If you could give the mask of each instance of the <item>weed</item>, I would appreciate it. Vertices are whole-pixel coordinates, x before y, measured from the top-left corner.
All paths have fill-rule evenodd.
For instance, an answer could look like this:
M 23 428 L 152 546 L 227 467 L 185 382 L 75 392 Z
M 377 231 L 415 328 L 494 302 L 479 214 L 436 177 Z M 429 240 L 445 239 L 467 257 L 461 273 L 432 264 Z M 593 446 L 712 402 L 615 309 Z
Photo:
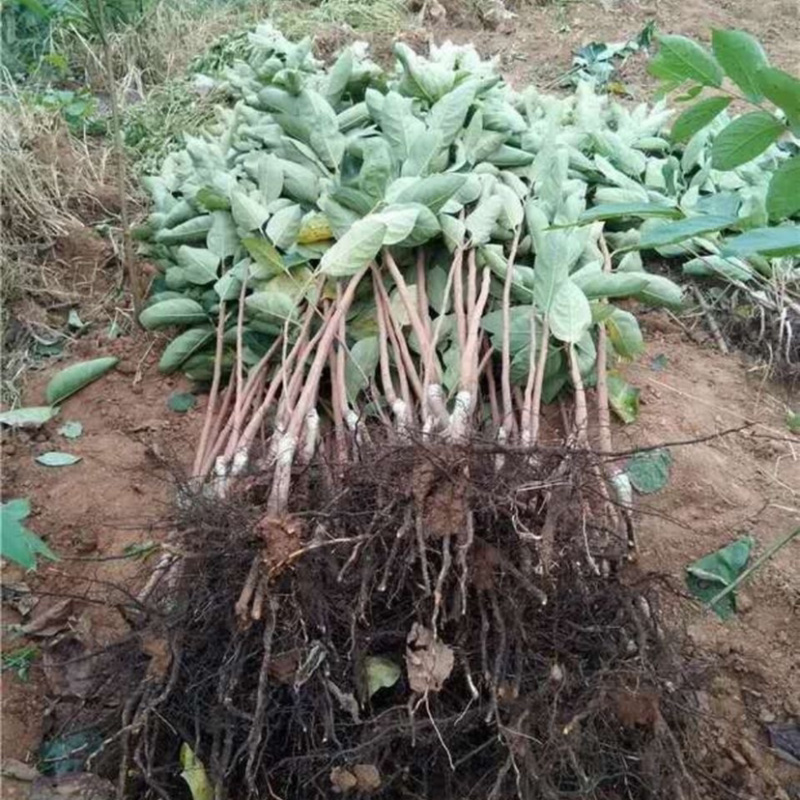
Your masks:
M 298 3 L 289 5 L 282 3 L 272 2 L 272 16 L 278 26 L 289 36 L 300 36 L 314 33 L 322 25 L 348 26 L 357 31 L 376 33 L 392 33 L 408 26 L 409 18 L 406 4 L 400 0 L 323 0 L 317 3 Z
M 30 645 L 16 649 L 8 653 L 4 653 L 0 659 L 0 670 L 4 671 L 9 670 L 15 673 L 20 680 L 24 682 L 28 680 L 30 671 L 35 660 L 39 654 L 38 648 L 34 645 Z

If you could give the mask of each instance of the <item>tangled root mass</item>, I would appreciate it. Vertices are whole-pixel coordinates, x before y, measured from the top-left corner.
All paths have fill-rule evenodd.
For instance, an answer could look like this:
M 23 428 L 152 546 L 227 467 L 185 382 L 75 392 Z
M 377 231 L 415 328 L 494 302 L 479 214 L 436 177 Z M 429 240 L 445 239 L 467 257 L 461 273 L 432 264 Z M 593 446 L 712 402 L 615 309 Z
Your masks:
M 98 707 L 106 707 L 103 763 L 120 767 L 119 785 L 129 797 L 189 797 L 178 766 L 183 742 L 201 759 L 218 798 L 270 797 L 305 798 L 368 793 L 391 798 L 689 798 L 693 789 L 681 749 L 691 730 L 686 711 L 691 693 L 660 627 L 650 592 L 624 584 L 616 573 L 626 546 L 593 520 L 603 501 L 584 457 L 566 453 L 506 454 L 501 471 L 481 447 L 441 448 L 417 443 L 363 451 L 355 462 L 296 469 L 291 512 L 280 520 L 264 516 L 268 477 L 251 476 L 225 501 L 194 494 L 177 511 L 174 564 L 162 570 L 147 601 L 132 617 L 140 649 L 131 645 L 114 685 L 117 698 L 97 697 Z M 257 554 L 266 579 L 256 585 L 252 616 L 237 614 L 237 605 Z

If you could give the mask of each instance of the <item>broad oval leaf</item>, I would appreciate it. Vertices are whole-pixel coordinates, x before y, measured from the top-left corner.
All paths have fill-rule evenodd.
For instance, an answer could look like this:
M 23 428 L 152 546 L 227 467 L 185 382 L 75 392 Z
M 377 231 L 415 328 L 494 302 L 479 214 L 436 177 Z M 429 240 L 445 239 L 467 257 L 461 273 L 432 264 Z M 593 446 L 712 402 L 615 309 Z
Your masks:
M 304 213 L 302 207 L 297 203 L 277 211 L 269 220 L 266 231 L 267 235 L 276 247 L 286 250 L 296 242 L 301 230 Z
M 712 121 L 731 104 L 732 97 L 712 97 L 699 101 L 685 111 L 678 117 L 673 126 L 670 134 L 673 141 L 679 142 L 686 141 Z
M 552 335 L 561 341 L 573 343 L 577 342 L 589 328 L 592 323 L 592 313 L 588 300 L 582 290 L 572 280 L 566 280 L 556 291 L 549 314 L 550 328 Z
M 325 254 L 320 263 L 320 268 L 323 273 L 336 277 L 345 277 L 354 275 L 373 260 L 382 246 L 387 232 L 387 225 L 373 216 L 367 216 L 354 224 L 343 237 L 336 242 Z
M 51 406 L 41 406 L 37 407 L 24 407 L 0 413 L 0 424 L 15 428 L 38 428 L 54 417 L 59 413 L 59 409 Z
M 643 233 L 635 249 L 651 249 L 685 241 L 695 236 L 721 230 L 737 223 L 737 218 L 730 216 L 708 215 L 699 215 L 663 225 Z
M 230 210 L 236 224 L 241 230 L 246 231 L 259 230 L 268 219 L 270 215 L 265 205 L 251 198 L 244 190 L 236 189 L 231 192 L 230 201 Z
M 663 35 L 658 37 L 659 50 L 648 66 L 648 71 L 656 77 L 666 81 L 675 81 L 679 84 L 690 79 L 705 86 L 720 87 L 723 77 L 723 71 L 713 56 L 697 43 L 686 37 L 678 35 Z
M 426 206 L 435 213 L 439 212 L 444 205 L 466 182 L 466 175 L 454 173 L 447 174 L 437 174 L 416 180 L 401 191 L 394 199 L 396 203 L 404 203 L 419 202 Z
M 723 255 L 737 255 L 744 256 L 759 253 L 767 256 L 800 255 L 800 226 L 784 225 L 773 227 L 757 228 L 726 241 L 722 251 Z
M 191 356 L 203 347 L 214 338 L 214 332 L 211 326 L 192 328 L 182 333 L 171 342 L 164 351 L 159 362 L 159 369 L 162 373 L 169 374 L 175 371 Z
M 766 199 L 766 205 L 770 218 L 774 220 L 780 220 L 795 215 L 800 209 L 800 155 L 796 155 L 782 162 L 771 178 Z
M 608 273 L 600 271 L 584 276 L 572 275 L 572 279 L 581 289 L 588 299 L 629 297 L 644 289 L 648 284 L 648 275 L 641 273 L 628 272 L 618 273 Z
M 183 268 L 182 275 L 185 280 L 192 284 L 203 285 L 216 281 L 217 277 L 217 271 L 221 258 L 206 248 L 199 248 L 183 245 L 178 248 L 176 256 L 178 262 Z
M 255 292 L 245 298 L 245 306 L 249 312 L 269 323 L 280 331 L 286 322 L 295 322 L 297 318 L 297 307 L 292 297 L 285 292 L 269 288 L 265 291 Z
M 73 465 L 81 461 L 82 457 L 68 453 L 55 451 L 51 451 L 42 454 L 36 457 L 36 462 L 44 466 L 53 467 L 60 467 Z
M 604 320 L 608 337 L 616 353 L 623 358 L 632 359 L 644 352 L 644 343 L 642 334 L 636 317 L 631 313 L 622 309 L 614 308 L 612 313 Z
M 502 198 L 497 195 L 492 195 L 481 200 L 475 208 L 466 218 L 465 222 L 466 228 L 470 235 L 471 245 L 475 246 L 488 243 L 491 237 L 492 232 L 504 208 Z
M 640 203 L 608 203 L 597 205 L 584 211 L 578 219 L 578 224 L 586 224 L 596 221 L 605 221 L 629 217 L 644 218 L 654 217 L 677 218 L 681 216 L 680 210 L 673 206 L 663 206 L 655 203 L 644 202 Z
M 645 273 L 640 273 L 647 278 L 647 286 L 634 296 L 641 301 L 651 305 L 678 309 L 682 307 L 682 288 L 664 276 Z
M 770 113 L 760 111 L 746 114 L 736 119 L 718 134 L 712 145 L 712 166 L 720 170 L 730 170 L 748 162 L 760 155 L 787 130 L 782 122 Z
M 226 211 L 216 211 L 211 214 L 212 222 L 206 238 L 207 249 L 212 253 L 223 259 L 234 255 L 239 243 L 239 239 L 232 215 Z
M 386 231 L 383 244 L 388 245 L 396 244 L 407 238 L 413 230 L 419 215 L 419 206 L 410 204 L 404 205 L 393 204 L 388 206 L 381 211 L 372 215 L 374 219 L 386 225 Z
M 752 36 L 744 31 L 715 29 L 712 33 L 712 47 L 715 58 L 727 75 L 744 93 L 747 98 L 756 103 L 763 97 L 758 80 L 758 74 L 761 69 L 768 66 L 768 59 L 760 43 Z
M 171 245 L 193 242 L 205 241 L 215 219 L 209 214 L 196 217 L 180 224 L 173 228 L 162 228 L 155 236 L 155 241 L 160 244 Z
M 19 498 L 0 504 L 0 554 L 1 558 L 10 560 L 27 570 L 36 568 L 36 556 L 40 555 L 57 562 L 58 557 L 39 537 L 24 526 L 23 522 L 30 514 L 30 502 L 25 498 Z
M 184 326 L 207 321 L 208 316 L 199 302 L 186 297 L 181 298 L 165 300 L 147 307 L 140 313 L 140 324 L 148 330 L 177 325 Z
M 758 84 L 764 96 L 784 111 L 795 135 L 800 135 L 800 80 L 782 70 L 771 67 L 766 67 L 758 72 Z
M 115 357 L 102 357 L 95 359 L 81 362 L 72 365 L 60 371 L 49 381 L 45 391 L 47 402 L 53 405 L 61 402 L 105 374 L 117 364 L 119 359 Z
M 253 260 L 250 270 L 251 276 L 258 280 L 268 280 L 286 271 L 283 259 L 273 244 L 264 237 L 246 237 L 241 241 Z

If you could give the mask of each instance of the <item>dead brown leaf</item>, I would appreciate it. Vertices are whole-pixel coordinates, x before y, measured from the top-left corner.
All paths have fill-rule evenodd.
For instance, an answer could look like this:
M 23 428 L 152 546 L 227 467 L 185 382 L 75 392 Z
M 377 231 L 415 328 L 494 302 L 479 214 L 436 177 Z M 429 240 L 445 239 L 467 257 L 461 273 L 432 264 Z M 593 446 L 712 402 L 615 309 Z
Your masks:
M 361 793 L 371 793 L 378 790 L 382 786 L 380 774 L 376 766 L 372 764 L 357 764 L 347 767 L 336 767 L 331 770 L 330 777 L 334 792 L 343 794 L 355 790 Z
M 634 692 L 618 691 L 614 698 L 617 716 L 622 725 L 628 728 L 639 726 L 655 728 L 660 718 L 659 695 L 655 692 L 650 691 Z
M 304 524 L 299 518 L 290 516 L 279 518 L 265 516 L 256 524 L 256 530 L 264 542 L 264 561 L 268 568 L 272 570 L 284 563 L 292 554 L 301 548 L 304 530 Z
M 430 691 L 437 692 L 441 690 L 444 682 L 451 674 L 454 664 L 454 654 L 452 649 L 440 641 L 436 640 L 431 630 L 415 622 L 407 638 L 406 659 L 406 665 L 410 687 L 415 693 L 424 694 Z
M 352 771 L 357 781 L 357 787 L 359 791 L 367 793 L 375 791 L 381 787 L 381 779 L 380 774 L 376 766 L 372 764 L 357 764 L 352 767 Z
M 268 673 L 269 677 L 281 684 L 290 685 L 294 683 L 295 678 L 300 662 L 301 654 L 299 650 L 295 649 L 275 656 L 271 658 L 268 667 Z
M 334 767 L 331 771 L 330 776 L 330 780 L 333 787 L 333 791 L 337 793 L 346 793 L 357 787 L 358 780 L 354 774 L 347 769 L 340 767 Z
M 60 601 L 31 619 L 32 620 L 22 627 L 22 632 L 26 635 L 40 637 L 52 637 L 67 627 L 68 621 L 73 609 L 73 599 L 67 599 Z
M 148 668 L 148 677 L 159 681 L 165 679 L 172 661 L 172 657 L 168 641 L 164 636 L 157 635 L 153 632 L 146 632 L 142 637 L 142 651 L 151 658 Z

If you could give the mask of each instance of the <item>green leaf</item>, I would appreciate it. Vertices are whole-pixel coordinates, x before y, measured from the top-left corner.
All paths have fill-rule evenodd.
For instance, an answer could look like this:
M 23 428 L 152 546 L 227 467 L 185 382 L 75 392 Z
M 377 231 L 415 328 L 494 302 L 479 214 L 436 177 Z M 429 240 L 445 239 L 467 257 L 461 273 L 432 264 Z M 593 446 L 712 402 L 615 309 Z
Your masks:
M 258 280 L 268 280 L 287 271 L 282 258 L 272 243 L 264 237 L 246 237 L 241 242 L 247 250 L 254 262 L 251 266 L 250 271 L 252 277 Z
M 250 262 L 244 265 L 244 270 L 237 270 L 233 269 L 229 270 L 221 277 L 216 281 L 213 288 L 220 300 L 230 301 L 238 298 L 241 292 L 242 280 L 239 276 L 239 273 L 246 270 Z
M 367 388 L 373 379 L 379 360 L 379 342 L 377 337 L 371 336 L 359 340 L 349 350 L 345 366 L 345 382 L 347 397 L 350 402 L 354 403 L 358 395 L 363 389 Z
M 365 668 L 367 679 L 367 690 L 368 698 L 370 698 L 381 689 L 394 687 L 401 675 L 401 669 L 399 665 L 387 658 L 378 656 L 368 656 L 365 660 Z
M 720 592 L 736 580 L 747 566 L 754 540 L 749 535 L 705 556 L 686 567 L 686 577 L 687 587 L 694 596 L 708 604 Z M 735 613 L 736 607 L 735 592 L 731 591 L 712 608 L 722 620 L 728 619 Z
M 682 274 L 694 277 L 720 277 L 733 280 L 747 281 L 755 277 L 752 269 L 746 262 L 736 259 L 713 255 L 707 255 L 689 260 L 682 265 Z
M 768 66 L 768 59 L 760 43 L 752 36 L 744 31 L 715 29 L 712 33 L 712 47 L 715 58 L 727 75 L 743 92 L 747 98 L 754 102 L 761 100 L 762 94 L 757 75 L 761 69 Z
M 183 277 L 190 283 L 198 285 L 204 285 L 217 280 L 217 271 L 221 258 L 205 248 L 198 248 L 182 245 L 177 249 L 176 259 L 183 268 Z
M 270 289 L 268 284 L 266 290 L 254 293 L 245 298 L 245 306 L 249 311 L 278 329 L 280 332 L 286 322 L 295 322 L 297 318 L 297 309 L 296 304 L 292 297 L 285 292 L 274 289 Z
M 673 460 L 670 451 L 664 447 L 637 453 L 629 460 L 625 470 L 632 485 L 639 493 L 648 494 L 654 493 L 664 488 L 669 480 L 670 468 Z
M 294 204 L 278 211 L 271 217 L 267 225 L 266 233 L 275 246 L 285 250 L 291 247 L 296 241 L 301 229 L 304 214 L 301 205 Z
M 390 91 L 385 96 L 380 114 L 381 131 L 399 161 L 405 161 L 409 154 L 413 143 L 426 129 L 425 123 L 414 115 L 412 99 L 404 97 L 395 91 Z
M 51 467 L 60 467 L 73 465 L 81 461 L 81 457 L 69 453 L 54 451 L 49 451 L 36 457 L 36 462 L 44 466 Z
M 463 245 L 466 234 L 466 227 L 463 221 L 448 214 L 440 214 L 438 219 L 441 227 L 444 241 L 447 248 L 452 253 L 459 247 Z
M 696 133 L 705 127 L 731 104 L 733 98 L 727 97 L 710 97 L 696 103 L 681 114 L 674 123 L 670 134 L 673 141 L 678 142 L 687 141 Z
M 49 406 L 41 406 L 39 407 L 26 407 L 0 413 L 0 424 L 15 428 L 37 428 L 44 424 L 57 415 L 60 409 Z
M 212 222 L 206 238 L 206 245 L 210 252 L 223 259 L 234 255 L 239 243 L 239 238 L 232 215 L 226 211 L 216 211 L 211 214 Z
M 198 242 L 206 240 L 214 221 L 213 215 L 209 214 L 195 217 L 172 228 L 165 228 L 158 231 L 155 236 L 155 242 L 166 245 L 173 245 L 192 242 Z M 226 212 L 213 212 L 217 214 Z
M 577 342 L 589 328 L 592 322 L 591 307 L 583 291 L 572 281 L 567 279 L 556 291 L 549 313 L 550 327 L 552 335 L 561 341 L 573 343 Z
M 178 325 L 183 326 L 206 322 L 209 317 L 199 302 L 186 297 L 164 300 L 147 307 L 140 313 L 140 323 L 144 328 L 149 330 Z
M 786 424 L 789 431 L 794 434 L 800 434 L 800 413 L 791 411 L 787 411 L 786 418 Z
M 643 203 L 607 203 L 598 205 L 588 209 L 579 216 L 577 224 L 585 224 L 600 220 L 611 220 L 629 217 L 645 218 L 652 217 L 681 218 L 681 211 L 674 207 L 641 202 Z
M 796 136 L 800 133 L 800 80 L 778 68 L 767 67 L 762 69 L 758 75 L 758 84 L 764 96 L 781 109 L 786 115 L 788 121 Z
M 465 226 L 470 235 L 470 242 L 473 247 L 490 242 L 492 232 L 503 210 L 503 199 L 496 194 L 482 199 L 471 213 L 465 218 Z
M 645 273 L 640 273 L 648 279 L 646 288 L 635 294 L 635 298 L 650 305 L 678 309 L 682 308 L 682 290 L 680 286 L 664 276 Z
M 197 402 L 197 398 L 194 394 L 187 392 L 172 392 L 167 401 L 167 405 L 170 410 L 179 413 L 185 413 L 194 408 Z
M 109 371 L 118 363 L 119 359 L 115 357 L 103 357 L 74 364 L 60 371 L 48 383 L 45 394 L 49 404 L 54 405 L 63 401 L 87 385 L 95 381 Z
M 629 424 L 638 419 L 640 390 L 627 383 L 618 373 L 612 371 L 607 374 L 607 382 L 610 406 L 614 412 L 624 423 Z
M 372 215 L 372 218 L 386 226 L 383 244 L 388 245 L 396 244 L 407 238 L 413 230 L 419 215 L 419 205 L 409 204 L 400 205 L 394 204 L 388 206 L 378 213 Z
M 355 223 L 345 235 L 334 244 L 325 254 L 320 263 L 320 272 L 336 277 L 345 277 L 354 275 L 373 260 L 382 246 L 387 233 L 387 225 L 373 216 L 367 216 Z
M 767 210 L 771 219 L 778 221 L 795 215 L 800 209 L 800 155 L 796 155 L 788 159 L 784 160 L 773 174 L 768 189 L 766 201 Z
M 10 560 L 27 570 L 36 568 L 36 556 L 41 555 L 56 562 L 58 558 L 38 536 L 26 528 L 22 523 L 30 514 L 30 504 L 27 499 L 19 498 L 7 502 L 0 505 L 0 557 Z
M 426 206 L 434 213 L 438 213 L 444 205 L 466 182 L 466 176 L 462 174 L 451 173 L 431 175 L 417 180 L 405 187 L 393 200 L 398 203 L 405 203 L 418 202 Z
M 647 287 L 648 283 L 648 276 L 641 273 L 607 273 L 599 270 L 583 276 L 576 273 L 572 274 L 572 279 L 581 289 L 588 299 L 626 297 L 634 295 Z
M 700 215 L 665 224 L 644 232 L 635 249 L 653 249 L 667 245 L 683 242 L 695 236 L 717 231 L 729 227 L 737 222 L 737 217 L 731 216 L 709 215 Z
M 232 207 L 229 199 L 217 191 L 212 187 L 207 186 L 199 189 L 195 196 L 195 202 L 203 209 L 209 212 L 219 210 L 228 210 Z
M 471 105 L 475 98 L 479 83 L 478 79 L 468 79 L 449 92 L 432 106 L 429 112 L 427 121 L 430 128 L 440 133 L 442 145 L 449 146 L 453 143 L 462 129 Z
M 720 87 L 723 77 L 722 69 L 713 56 L 697 43 L 686 37 L 677 35 L 661 35 L 657 37 L 660 46 L 659 51 L 649 64 L 648 71 L 656 77 L 665 81 L 676 81 L 680 83 L 690 80 L 705 86 Z
M 644 344 L 642 334 L 636 317 L 632 313 L 615 307 L 610 316 L 606 318 L 605 323 L 608 338 L 617 354 L 625 359 L 633 359 L 644 351 Z
M 80 437 L 83 432 L 83 426 L 81 422 L 77 421 L 67 421 L 58 429 L 58 433 L 68 439 L 75 439 Z
M 214 338 L 214 332 L 211 326 L 205 326 L 188 329 L 175 338 L 165 349 L 159 362 L 159 370 L 165 374 L 169 374 L 177 370 L 188 358 L 201 349 Z
M 715 169 L 730 170 L 748 162 L 760 155 L 786 131 L 784 124 L 770 113 L 760 111 L 746 114 L 737 118 L 719 133 L 712 144 L 712 164 Z
M 181 777 L 188 785 L 192 800 L 214 800 L 214 788 L 206 772 L 204 764 L 195 754 L 189 745 L 184 742 L 180 749 L 180 763 L 182 768 Z
M 239 189 L 234 189 L 231 193 L 231 213 L 236 225 L 244 231 L 259 230 L 268 219 L 270 215 L 265 205 L 253 199 L 245 192 Z
M 745 256 L 757 253 L 767 256 L 779 257 L 785 255 L 792 255 L 800 253 L 800 226 L 785 225 L 773 227 L 757 228 L 726 241 L 723 246 L 722 255 L 734 255 Z

